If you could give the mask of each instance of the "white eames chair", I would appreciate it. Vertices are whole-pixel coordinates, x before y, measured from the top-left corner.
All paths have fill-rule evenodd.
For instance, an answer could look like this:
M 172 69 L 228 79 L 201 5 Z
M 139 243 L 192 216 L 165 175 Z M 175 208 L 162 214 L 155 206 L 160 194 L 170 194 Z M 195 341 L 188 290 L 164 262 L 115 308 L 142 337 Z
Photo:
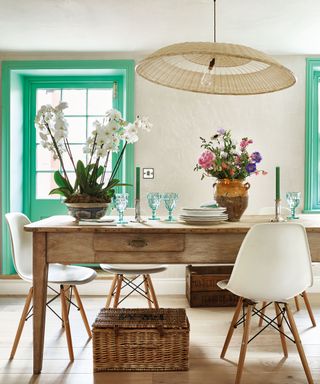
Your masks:
M 109 309 L 113 297 L 113 308 L 117 308 L 124 300 L 134 292 L 139 294 L 147 299 L 149 308 L 159 308 L 158 302 L 151 278 L 150 274 L 158 273 L 167 270 L 167 265 L 158 265 L 124 264 L 112 265 L 108 264 L 101 264 L 100 267 L 105 271 L 114 275 L 108 295 L 105 307 Z M 129 291 L 120 301 L 120 294 L 122 289 L 127 287 L 131 289 Z M 142 275 L 142 280 L 137 279 Z M 145 287 L 142 288 L 142 283 Z
M 227 289 L 240 297 L 220 357 L 224 358 L 235 328 L 240 324 L 244 324 L 242 341 L 235 384 L 239 384 L 241 380 L 247 347 L 247 345 L 255 336 L 250 339 L 250 323 L 252 315 L 261 316 L 261 311 L 255 307 L 258 302 L 274 303 L 276 313 L 274 319 L 266 318 L 267 322 L 279 331 L 283 352 L 286 358 L 288 354 L 286 340 L 289 336 L 285 334 L 283 324 L 287 324 L 292 334 L 309 384 L 314 384 L 292 313 L 287 301 L 300 294 L 313 284 L 310 252 L 306 232 L 302 225 L 294 223 L 268 223 L 256 225 L 249 230 L 241 246 L 229 281 L 222 281 L 217 284 L 221 289 Z M 243 317 L 239 319 L 241 308 L 246 306 Z M 259 334 L 269 325 L 267 324 Z
M 69 320 L 69 310 L 71 305 L 75 306 L 80 312 L 89 337 L 92 337 L 91 331 L 78 291 L 76 285 L 85 284 L 95 279 L 96 273 L 93 269 L 84 267 L 58 264 L 50 264 L 48 274 L 48 284 L 60 284 L 60 292 L 58 292 L 48 285 L 48 287 L 56 293 L 55 297 L 48 302 L 47 306 L 59 317 L 55 311 L 49 305 L 54 299 L 60 296 L 62 312 L 62 324 L 65 328 L 68 346 L 70 361 L 74 360 L 72 341 Z M 33 279 L 32 272 L 32 233 L 24 231 L 24 226 L 31 222 L 23 213 L 9 213 L 5 215 L 9 227 L 14 265 L 19 276 L 24 280 L 32 283 Z M 33 296 L 33 287 L 31 287 L 28 294 L 21 317 L 11 352 L 10 359 L 13 359 L 22 333 L 25 321 L 30 317 L 31 310 L 30 307 Z M 76 306 L 71 300 L 73 291 L 77 304 Z
M 309 317 L 313 327 L 315 327 L 316 323 L 314 315 L 310 303 L 307 292 L 305 291 L 294 297 L 295 304 L 297 312 L 298 311 L 300 311 L 299 295 L 303 298 L 305 305 L 309 315 Z M 273 207 L 264 207 L 259 210 L 259 214 L 275 214 L 275 208 Z M 281 215 L 285 217 L 291 214 L 291 213 L 290 209 L 285 207 L 281 207 Z M 261 311 L 264 315 L 267 307 L 267 303 L 263 301 Z M 259 322 L 259 326 L 262 326 L 263 322 L 263 317 L 260 317 Z

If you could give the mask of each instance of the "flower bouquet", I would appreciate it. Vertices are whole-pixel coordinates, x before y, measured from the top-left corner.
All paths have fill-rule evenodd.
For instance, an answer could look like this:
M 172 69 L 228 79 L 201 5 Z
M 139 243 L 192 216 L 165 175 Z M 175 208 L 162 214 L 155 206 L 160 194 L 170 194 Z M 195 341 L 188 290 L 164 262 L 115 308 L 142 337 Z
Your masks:
M 200 138 L 202 142 L 201 147 L 205 149 L 198 160 L 195 170 L 200 170 L 204 171 L 202 179 L 206 176 L 216 177 L 218 179 L 238 179 L 243 180 L 250 175 L 259 173 L 266 174 L 267 172 L 257 169 L 257 164 L 261 162 L 262 158 L 261 154 L 258 152 L 252 152 L 251 155 L 248 151 L 248 146 L 254 142 L 246 137 L 241 140 L 238 150 L 236 142 L 232 139 L 230 130 L 219 129 L 215 135 L 208 141 L 202 137 Z
M 250 184 L 244 182 L 247 177 L 253 174 L 268 174 L 263 170 L 258 170 L 257 167 L 262 159 L 261 153 L 256 151 L 249 154 L 248 146 L 254 142 L 247 137 L 242 138 L 238 148 L 236 142 L 232 139 L 230 130 L 219 129 L 208 141 L 201 137 L 201 146 L 204 150 L 199 159 L 194 169 L 198 171 L 202 171 L 202 180 L 205 176 L 218 178 L 218 182 L 213 185 L 216 187 L 215 198 L 218 204 L 226 208 L 229 217 L 229 221 L 238 221 L 248 205 L 248 195 L 247 191 L 250 187 Z

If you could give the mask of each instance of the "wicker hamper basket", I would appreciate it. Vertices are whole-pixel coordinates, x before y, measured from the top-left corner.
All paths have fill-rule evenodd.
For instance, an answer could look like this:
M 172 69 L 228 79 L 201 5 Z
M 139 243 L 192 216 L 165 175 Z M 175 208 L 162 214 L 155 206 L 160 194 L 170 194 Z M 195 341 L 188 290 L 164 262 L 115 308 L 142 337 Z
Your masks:
M 217 286 L 217 282 L 229 279 L 233 268 L 233 266 L 229 265 L 205 266 L 198 266 L 188 265 L 186 268 L 186 295 L 191 308 L 196 307 L 217 307 L 236 306 L 239 298 L 228 290 L 222 290 Z
M 189 340 L 189 323 L 184 309 L 102 309 L 93 325 L 93 352 L 94 372 L 107 371 L 176 371 L 188 369 Z

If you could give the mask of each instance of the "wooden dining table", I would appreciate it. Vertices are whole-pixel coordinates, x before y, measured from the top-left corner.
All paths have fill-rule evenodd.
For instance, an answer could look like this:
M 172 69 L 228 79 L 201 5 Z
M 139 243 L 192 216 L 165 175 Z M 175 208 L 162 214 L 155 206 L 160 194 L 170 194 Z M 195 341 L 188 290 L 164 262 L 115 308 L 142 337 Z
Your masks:
M 217 264 L 234 263 L 239 248 L 248 230 L 255 224 L 270 222 L 271 216 L 258 215 L 260 216 L 243 216 L 240 222 L 224 222 L 213 225 L 187 225 L 179 222 L 173 223 L 162 221 L 147 221 L 143 223 L 131 223 L 119 226 L 80 225 L 69 216 L 55 216 L 26 225 L 25 230 L 33 233 L 33 284 L 34 290 L 33 315 L 33 373 L 38 374 L 42 371 L 45 326 L 48 270 L 48 263 L 79 264 L 119 263 L 178 264 Z M 306 228 L 313 262 L 320 262 L 320 214 L 311 215 L 300 215 L 300 219 L 293 222 L 302 223 Z

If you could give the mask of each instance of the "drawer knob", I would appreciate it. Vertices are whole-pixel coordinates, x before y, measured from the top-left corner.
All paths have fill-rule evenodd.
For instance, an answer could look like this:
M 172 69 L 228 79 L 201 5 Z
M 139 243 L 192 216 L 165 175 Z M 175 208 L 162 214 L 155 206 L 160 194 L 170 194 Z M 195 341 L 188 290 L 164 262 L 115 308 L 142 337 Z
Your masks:
M 148 242 L 146 240 L 142 239 L 133 239 L 128 242 L 129 245 L 136 248 L 142 248 L 148 245 Z

